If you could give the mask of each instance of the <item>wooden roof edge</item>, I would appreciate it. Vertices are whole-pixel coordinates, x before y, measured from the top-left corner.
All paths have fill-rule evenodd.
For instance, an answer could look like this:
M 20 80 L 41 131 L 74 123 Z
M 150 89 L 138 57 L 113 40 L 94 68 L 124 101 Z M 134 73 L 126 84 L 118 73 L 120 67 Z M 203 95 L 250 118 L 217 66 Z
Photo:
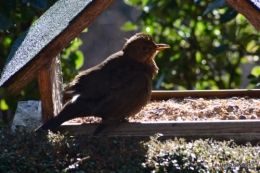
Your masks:
M 245 0 L 226 0 L 226 2 L 238 12 L 245 16 L 252 25 L 259 30 L 260 30 L 260 8 L 258 11 L 256 6 L 255 8 L 251 1 Z

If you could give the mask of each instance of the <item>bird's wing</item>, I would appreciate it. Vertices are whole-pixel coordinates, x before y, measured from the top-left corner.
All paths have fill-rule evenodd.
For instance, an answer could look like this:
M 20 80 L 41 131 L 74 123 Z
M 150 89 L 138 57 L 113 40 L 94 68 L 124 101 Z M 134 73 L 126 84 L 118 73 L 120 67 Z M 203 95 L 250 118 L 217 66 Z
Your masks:
M 82 72 L 87 74 L 82 75 L 82 73 L 77 76 L 76 77 L 73 82 L 69 83 L 65 88 L 64 92 L 66 93 L 70 93 L 73 95 L 79 95 L 84 98 L 87 98 L 96 99 L 103 96 L 104 95 L 108 92 L 109 80 L 109 76 L 105 75 L 103 71 L 99 69 L 95 69 L 91 71 L 90 72 L 90 68 L 88 71 Z
M 98 99 L 105 97 L 113 90 L 120 90 L 122 86 L 123 86 L 137 76 L 144 72 L 144 70 L 141 64 L 135 62 L 125 58 L 121 52 L 117 52 L 119 53 L 114 54 L 98 65 L 85 71 L 84 71 L 75 77 L 74 81 L 68 84 L 64 91 L 66 93 L 70 93 L 73 95 L 79 95 L 84 98 Z
M 95 116 L 102 117 L 104 122 L 112 122 L 119 121 L 136 113 L 149 101 L 151 92 L 151 83 L 152 81 L 151 76 L 148 75 L 143 65 L 143 64 L 127 59 L 124 57 L 117 56 L 114 58 L 108 59 L 99 65 L 80 74 L 76 78 L 72 83 L 71 82 L 65 90 L 69 92 L 73 92 L 73 95 L 80 95 L 81 98 L 99 100 L 95 107 L 93 107 L 92 115 Z
M 119 52 L 111 56 L 104 61 L 98 65 L 82 72 L 78 75 L 76 76 L 74 80 L 65 87 L 64 92 L 66 93 L 70 93 L 73 95 L 79 95 L 84 98 L 98 99 L 98 98 L 102 97 L 108 93 L 109 91 L 109 85 L 110 85 L 113 73 L 113 70 L 119 68 L 120 66 L 121 58 L 120 58 L 122 53 Z

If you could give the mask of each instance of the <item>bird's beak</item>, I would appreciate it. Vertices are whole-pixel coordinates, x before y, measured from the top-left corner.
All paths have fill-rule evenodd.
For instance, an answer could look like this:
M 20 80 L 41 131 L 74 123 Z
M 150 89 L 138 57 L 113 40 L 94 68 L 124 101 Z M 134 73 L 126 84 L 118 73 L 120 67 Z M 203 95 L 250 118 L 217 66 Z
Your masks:
M 156 44 L 156 50 L 163 50 L 167 48 L 170 48 L 170 46 L 166 44 Z

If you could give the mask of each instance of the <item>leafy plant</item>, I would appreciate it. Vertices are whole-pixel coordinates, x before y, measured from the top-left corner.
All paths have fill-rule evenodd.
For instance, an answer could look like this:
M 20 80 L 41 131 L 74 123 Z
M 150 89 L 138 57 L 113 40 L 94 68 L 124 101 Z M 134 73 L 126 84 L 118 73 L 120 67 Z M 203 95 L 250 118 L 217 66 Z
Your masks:
M 260 66 L 256 66 L 252 69 L 251 74 L 248 75 L 247 78 L 250 79 L 250 84 L 252 84 L 256 88 L 260 89 Z
M 0 125 L 0 132 L 1 136 L 0 145 L 0 171 L 5 172 L 97 172 L 161 172 L 231 172 L 259 172 L 260 168 L 259 164 L 260 160 L 259 147 L 248 143 L 244 145 L 239 145 L 232 141 L 217 141 L 210 139 L 203 140 L 201 139 L 188 142 L 183 139 L 173 138 L 175 139 L 158 139 L 161 135 L 157 134 L 149 138 L 145 137 L 97 137 L 82 135 L 75 136 L 68 134 L 54 134 L 50 132 L 36 133 L 28 132 L 22 129 L 18 129 L 15 131 L 11 131 Z
M 252 57 L 257 57 L 252 61 L 259 61 L 258 55 L 260 49 L 258 41 L 260 36 L 256 29 L 251 25 L 247 21 L 241 14 L 239 14 L 223 0 L 208 1 L 204 0 L 194 0 L 194 2 L 187 0 L 176 0 L 172 1 L 164 0 L 159 1 L 155 0 L 148 1 L 136 0 L 124 0 L 128 4 L 139 8 L 142 12 L 136 23 L 128 22 L 121 28 L 126 31 L 139 29 L 143 32 L 149 33 L 154 37 L 156 42 L 161 42 L 169 44 L 172 48 L 159 53 L 156 60 L 160 70 L 154 81 L 154 89 L 224 89 L 239 88 L 241 81 L 241 70 L 238 65 L 251 61 Z

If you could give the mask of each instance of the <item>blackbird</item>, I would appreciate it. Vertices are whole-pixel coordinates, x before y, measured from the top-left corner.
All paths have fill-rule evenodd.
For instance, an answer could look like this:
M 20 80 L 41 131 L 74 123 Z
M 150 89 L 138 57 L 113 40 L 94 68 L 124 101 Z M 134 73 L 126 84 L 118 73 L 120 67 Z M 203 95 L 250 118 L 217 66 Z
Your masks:
M 126 40 L 126 42 L 122 50 L 113 54 L 99 64 L 78 74 L 73 81 L 66 86 L 63 92 L 72 95 L 72 99 L 67 102 L 62 109 L 59 114 L 38 128 L 36 131 L 40 129 L 52 131 L 64 122 L 77 117 L 94 116 L 102 118 L 102 123 L 97 128 L 94 133 L 95 136 L 110 124 L 117 124 L 129 117 L 133 116 L 140 111 L 143 106 L 145 106 L 150 99 L 152 86 L 152 79 L 158 71 L 158 68 L 154 60 L 154 58 L 159 51 L 170 47 L 165 44 L 156 44 L 150 35 L 141 33 L 139 33 Z

